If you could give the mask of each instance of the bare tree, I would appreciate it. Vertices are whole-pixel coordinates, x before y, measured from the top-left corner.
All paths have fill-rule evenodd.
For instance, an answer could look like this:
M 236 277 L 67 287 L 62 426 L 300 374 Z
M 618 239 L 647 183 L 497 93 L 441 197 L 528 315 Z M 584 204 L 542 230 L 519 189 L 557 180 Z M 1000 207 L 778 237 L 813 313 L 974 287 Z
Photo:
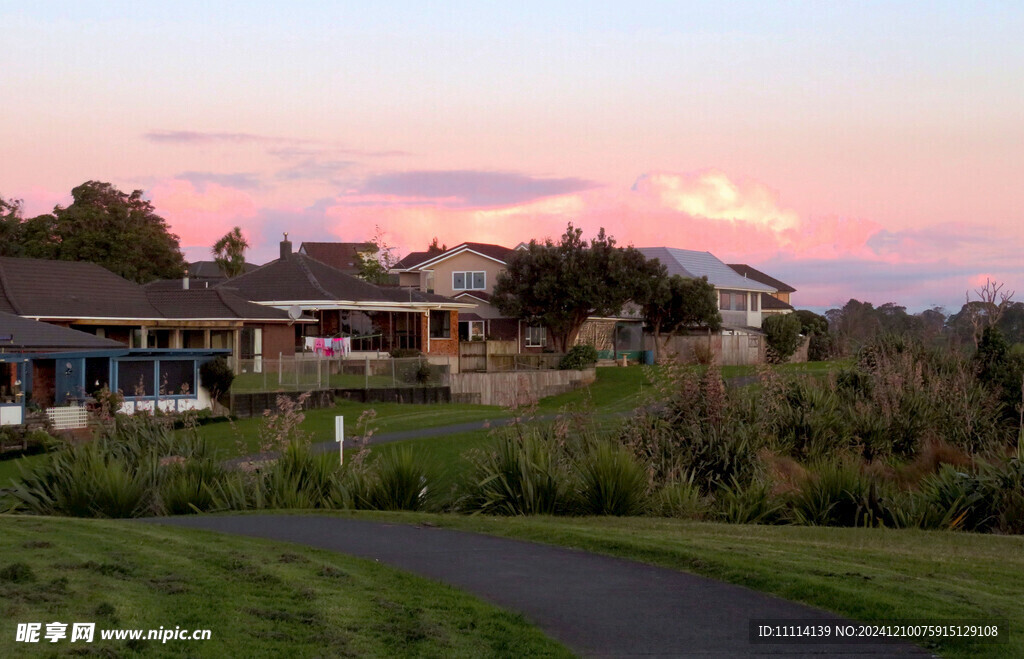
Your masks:
M 978 300 L 972 300 L 969 292 L 965 293 L 965 308 L 969 313 L 968 319 L 973 329 L 973 338 L 976 348 L 986 328 L 995 327 L 1011 304 L 1014 291 L 1003 291 L 1004 283 L 998 283 L 987 278 L 984 286 L 974 291 Z

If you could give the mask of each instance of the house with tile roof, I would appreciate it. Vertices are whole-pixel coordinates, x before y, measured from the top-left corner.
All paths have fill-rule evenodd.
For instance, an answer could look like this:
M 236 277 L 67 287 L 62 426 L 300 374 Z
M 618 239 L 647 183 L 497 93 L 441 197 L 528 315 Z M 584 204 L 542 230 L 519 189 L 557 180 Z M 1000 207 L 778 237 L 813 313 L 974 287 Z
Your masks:
M 85 332 L 100 338 L 111 339 L 128 348 L 141 349 L 209 349 L 228 350 L 235 359 L 260 359 L 263 353 L 276 355 L 280 351 L 294 351 L 294 325 L 312 322 L 311 318 L 293 319 L 284 311 L 253 303 L 226 289 L 191 287 L 195 282 L 189 279 L 155 282 L 143 286 L 127 280 L 94 263 L 5 257 L 0 257 L 0 310 L 23 317 Z
M 499 274 L 505 271 L 508 256 L 518 249 L 524 249 L 529 245 L 522 243 L 513 248 L 487 243 L 465 242 L 440 252 L 415 252 L 405 257 L 390 270 L 399 275 L 401 286 L 447 295 L 458 301 L 472 302 L 478 305 L 472 311 L 460 314 L 459 336 L 462 342 L 486 338 L 514 342 L 519 353 L 534 353 L 551 349 L 547 328 L 504 316 L 490 301 Z M 642 346 L 642 320 L 627 309 L 617 318 L 590 318 L 582 328 L 577 341 L 594 345 L 602 358 L 616 358 L 625 354 L 635 359 L 639 358 Z
M 352 338 L 352 350 L 363 352 L 388 352 L 399 349 L 410 349 L 436 356 L 454 356 L 458 354 L 457 333 L 460 311 L 474 309 L 475 303 L 458 301 L 442 295 L 410 289 L 377 286 L 357 278 L 303 253 L 293 251 L 291 242 L 286 239 L 280 243 L 280 257 L 252 271 L 224 283 L 219 287 L 230 291 L 251 302 L 276 309 L 307 313 L 315 319 L 313 324 L 296 328 L 295 343 L 301 344 L 304 336 Z

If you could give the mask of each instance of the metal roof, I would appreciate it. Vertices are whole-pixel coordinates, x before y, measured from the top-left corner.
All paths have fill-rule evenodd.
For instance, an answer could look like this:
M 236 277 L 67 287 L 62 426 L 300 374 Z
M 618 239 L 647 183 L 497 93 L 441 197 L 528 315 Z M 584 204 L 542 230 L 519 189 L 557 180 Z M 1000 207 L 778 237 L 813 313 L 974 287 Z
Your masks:
M 646 247 L 637 249 L 649 259 L 658 259 L 666 268 L 669 275 L 679 275 L 690 278 L 707 277 L 709 282 L 719 289 L 735 289 L 751 291 L 777 292 L 773 287 L 742 276 L 708 251 L 703 252 L 665 247 Z

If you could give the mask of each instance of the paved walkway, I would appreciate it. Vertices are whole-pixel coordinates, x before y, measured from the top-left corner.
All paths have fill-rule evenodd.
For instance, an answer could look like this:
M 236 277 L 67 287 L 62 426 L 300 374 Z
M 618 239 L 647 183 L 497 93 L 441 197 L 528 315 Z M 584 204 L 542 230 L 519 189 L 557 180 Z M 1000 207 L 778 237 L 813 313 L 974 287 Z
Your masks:
M 759 654 L 798 656 L 873 655 L 878 656 L 927 655 L 913 646 L 882 644 L 754 645 L 748 641 L 750 619 L 769 619 L 810 622 L 844 622 L 834 615 L 740 587 L 681 572 L 574 550 L 441 528 L 383 523 L 326 516 L 273 514 L 234 516 L 199 516 L 152 519 L 147 521 L 292 542 L 371 559 L 457 587 L 499 606 L 520 613 L 551 636 L 581 654 L 591 656 L 649 656 L 686 657 L 711 655 L 728 656 Z

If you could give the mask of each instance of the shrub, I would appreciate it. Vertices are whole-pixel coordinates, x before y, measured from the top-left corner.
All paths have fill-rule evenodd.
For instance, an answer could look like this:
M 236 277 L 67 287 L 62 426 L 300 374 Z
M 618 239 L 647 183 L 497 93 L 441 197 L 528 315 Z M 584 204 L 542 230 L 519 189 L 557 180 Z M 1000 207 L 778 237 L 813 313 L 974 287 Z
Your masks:
M 651 509 L 654 514 L 664 517 L 672 517 L 686 519 L 696 519 L 703 516 L 707 508 L 706 500 L 691 477 L 667 484 L 655 493 L 652 498 Z
M 795 353 L 801 342 L 801 322 L 794 314 L 767 315 L 762 322 L 762 329 L 766 334 L 766 341 L 768 348 L 768 360 L 773 363 L 782 363 Z
M 874 526 L 884 522 L 886 511 L 884 496 L 887 492 L 875 477 L 861 471 L 860 465 L 850 460 L 833 460 L 822 461 L 812 468 L 791 500 L 791 512 L 795 523 L 806 525 L 859 527 Z
M 638 515 L 647 507 L 647 475 L 644 469 L 623 446 L 603 441 L 587 454 L 578 465 L 580 477 L 578 495 L 579 511 L 584 514 L 625 516 Z
M 422 356 L 422 352 L 413 348 L 396 348 L 389 353 L 392 358 L 397 359 L 403 359 Z
M 762 481 L 755 481 L 745 485 L 733 480 L 730 484 L 722 486 L 716 493 L 715 498 L 717 516 L 727 522 L 741 524 L 762 524 L 775 523 L 781 520 L 784 512 L 784 503 L 772 494 L 770 484 Z
M 233 371 L 224 357 L 219 357 L 200 364 L 200 379 L 202 386 L 206 387 L 213 399 L 216 400 L 229 391 L 235 377 Z
M 533 434 L 518 436 L 506 434 L 493 450 L 471 457 L 472 470 L 463 506 L 468 510 L 487 514 L 508 515 L 557 514 L 567 511 L 568 490 L 566 472 L 561 469 L 551 447 Z
M 593 345 L 585 344 L 580 344 L 572 347 L 559 361 L 558 368 L 562 370 L 580 370 L 594 366 L 598 360 L 598 351 Z
M 424 510 L 437 494 L 438 484 L 432 470 L 422 455 L 418 454 L 408 447 L 385 451 L 371 466 L 370 483 L 362 506 L 378 510 Z
M 823 333 L 814 333 L 810 335 L 808 350 L 808 361 L 827 361 L 839 356 L 841 353 L 840 345 L 837 336 L 829 332 Z

